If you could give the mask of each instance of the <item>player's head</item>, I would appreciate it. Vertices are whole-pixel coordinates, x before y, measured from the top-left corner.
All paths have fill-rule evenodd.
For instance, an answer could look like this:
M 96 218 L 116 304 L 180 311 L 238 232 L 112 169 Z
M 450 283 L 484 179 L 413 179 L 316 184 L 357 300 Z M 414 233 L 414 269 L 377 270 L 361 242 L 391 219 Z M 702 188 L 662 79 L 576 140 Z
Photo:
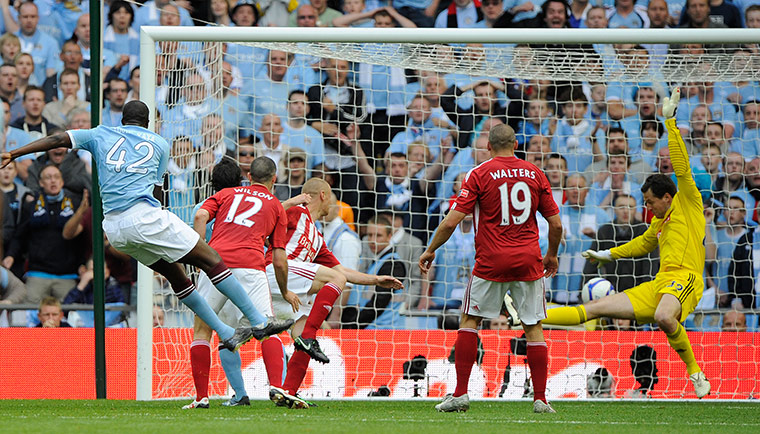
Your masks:
M 517 143 L 514 130 L 509 126 L 505 124 L 500 124 L 495 126 L 490 130 L 488 135 L 489 147 L 493 156 L 506 154 L 510 155 L 513 154 L 515 147 Z
M 303 184 L 302 193 L 309 194 L 311 197 L 308 207 L 311 212 L 314 219 L 317 219 L 328 214 L 330 205 L 332 190 L 329 184 L 324 179 L 312 177 Z
M 242 171 L 240 167 L 234 159 L 224 156 L 214 167 L 212 172 L 211 181 L 212 187 L 215 191 L 219 191 L 225 188 L 238 187 L 242 178 Z
M 663 218 L 667 212 L 677 191 L 677 187 L 669 175 L 661 174 L 653 174 L 647 178 L 641 188 L 643 194 L 643 198 L 648 211 L 653 214 L 658 218 Z
M 255 158 L 251 164 L 250 169 L 249 176 L 252 183 L 262 184 L 271 189 L 272 184 L 276 181 L 277 167 L 274 161 L 268 157 L 263 156 L 261 157 Z
M 140 126 L 144 128 L 147 128 L 149 124 L 149 110 L 146 104 L 138 100 L 134 100 L 125 104 L 123 109 L 122 122 L 123 125 L 133 125 Z

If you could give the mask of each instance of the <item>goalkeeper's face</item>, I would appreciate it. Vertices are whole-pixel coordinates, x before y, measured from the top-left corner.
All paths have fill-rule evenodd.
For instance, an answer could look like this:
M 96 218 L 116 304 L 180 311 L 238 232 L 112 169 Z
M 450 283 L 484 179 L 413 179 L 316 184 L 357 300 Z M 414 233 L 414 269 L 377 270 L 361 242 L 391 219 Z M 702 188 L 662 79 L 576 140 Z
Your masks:
M 643 193 L 643 197 L 647 210 L 659 219 L 663 219 L 672 203 L 672 197 L 669 193 L 665 193 L 662 198 L 657 198 L 650 188 L 647 191 Z

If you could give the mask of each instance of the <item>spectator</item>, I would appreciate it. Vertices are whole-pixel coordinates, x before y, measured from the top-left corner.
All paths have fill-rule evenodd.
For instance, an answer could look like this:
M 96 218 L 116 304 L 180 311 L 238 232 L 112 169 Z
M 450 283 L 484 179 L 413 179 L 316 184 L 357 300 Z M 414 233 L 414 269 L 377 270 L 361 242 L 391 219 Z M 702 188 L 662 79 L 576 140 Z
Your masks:
M 42 116 L 54 124 L 63 126 L 68 124 L 68 116 L 73 110 L 77 109 L 90 110 L 90 103 L 78 98 L 78 93 L 80 89 L 80 80 L 77 71 L 72 69 L 66 69 L 58 76 L 59 80 L 58 88 L 61 92 L 61 98 L 57 98 L 53 101 L 47 103 L 42 112 Z M 103 120 L 107 119 L 104 115 Z
M 31 54 L 34 60 L 35 68 L 35 72 L 30 80 L 30 84 L 38 86 L 42 85 L 47 78 L 55 74 L 57 63 L 57 57 L 61 50 L 59 43 L 52 37 L 48 34 L 38 29 L 39 17 L 38 8 L 33 1 L 25 1 L 19 8 L 19 13 L 18 17 L 20 30 L 17 34 L 21 43 L 21 51 Z
M 242 173 L 243 180 L 241 185 L 250 185 L 248 178 L 250 171 L 250 165 L 255 158 L 256 151 L 253 145 L 248 144 L 240 143 L 237 148 L 236 154 L 238 157 L 237 161 L 241 169 Z
M 568 12 L 569 8 L 566 0 L 547 0 L 541 6 L 541 12 L 533 16 L 534 6 L 530 1 L 525 1 L 513 7 L 506 10 L 497 21 L 494 27 L 501 28 L 509 27 L 526 28 L 563 28 L 568 27 L 569 16 Z
M 230 63 L 225 60 L 222 64 L 222 99 L 224 127 L 224 133 L 226 148 L 226 152 L 234 154 L 238 142 L 249 143 L 253 128 L 252 118 L 250 115 L 253 103 L 253 96 L 241 95 L 239 91 L 240 89 L 233 86 L 234 77 L 233 70 L 237 69 Z
M 27 53 L 22 53 L 17 56 L 15 64 L 18 72 L 18 92 L 23 95 L 23 94 L 29 85 L 29 81 L 34 72 L 34 64 L 32 56 Z
M 746 254 L 741 257 L 737 257 L 735 252 L 743 235 L 748 231 L 746 224 L 747 207 L 744 200 L 738 196 L 731 196 L 725 203 L 724 213 L 725 224 L 716 225 L 715 243 L 717 244 L 717 272 L 712 276 L 719 291 L 719 307 L 730 307 L 734 298 L 742 303 L 744 308 L 753 308 L 753 296 L 754 288 L 752 284 L 752 266 L 749 262 L 751 255 Z M 752 241 L 746 239 L 741 244 L 741 250 L 745 251 L 752 248 Z M 746 278 L 749 285 L 744 285 Z M 737 274 L 741 269 L 742 273 Z
M 640 157 L 649 167 L 656 167 L 657 152 L 665 131 L 661 121 L 651 119 L 642 121 L 639 134 L 641 138 Z
M 266 156 L 273 160 L 278 168 L 278 173 L 282 173 L 282 162 L 285 160 L 289 145 L 281 140 L 283 131 L 282 122 L 279 116 L 273 113 L 270 113 L 264 116 L 259 131 L 260 139 L 254 146 L 256 149 L 257 157 Z
M 4 33 L 0 38 L 0 62 L 3 63 L 14 64 L 18 56 L 21 52 L 21 45 L 18 36 L 12 33 Z
M 0 97 L 7 101 L 11 107 L 9 112 L 11 119 L 15 119 L 24 116 L 25 112 L 23 105 L 23 94 L 18 91 L 18 72 L 16 66 L 12 64 L 2 64 L 0 67 Z
M 585 179 L 581 174 L 576 173 L 567 177 L 565 192 L 567 200 L 560 208 L 566 243 L 563 251 L 559 257 L 559 272 L 552 280 L 553 293 L 552 300 L 557 303 L 578 303 L 578 298 L 582 284 L 585 261 L 580 253 L 589 249 L 599 227 L 610 220 L 609 216 L 602 210 L 586 202 L 589 189 Z
M 746 319 L 745 314 L 736 310 L 732 310 L 727 312 L 723 316 L 723 320 L 721 328 L 721 331 L 726 332 L 747 332 Z
M 746 187 L 744 176 L 744 170 L 745 162 L 744 158 L 741 154 L 734 152 L 729 152 L 726 156 L 723 163 L 723 172 L 716 180 L 714 184 L 713 194 L 713 198 L 722 204 L 727 205 L 729 198 L 737 196 L 744 200 L 747 209 L 755 209 L 755 204 Z
M 305 92 L 301 90 L 293 90 L 288 97 L 288 119 L 287 123 L 283 125 L 283 134 L 285 142 L 290 146 L 299 148 L 305 151 L 306 161 L 306 168 L 310 170 L 316 166 L 321 165 L 324 161 L 325 150 L 323 136 L 315 129 L 307 124 L 307 119 L 311 107 Z
M 733 3 L 729 3 L 723 0 L 705 0 L 708 13 L 707 20 L 711 25 L 706 26 L 701 25 L 705 10 L 705 6 L 700 0 L 696 4 L 687 0 L 686 2 L 687 6 L 685 11 L 681 16 L 680 23 L 681 27 L 718 27 L 739 28 L 743 27 L 742 22 L 741 14 L 738 8 Z
M 434 27 L 439 28 L 473 28 L 483 26 L 482 22 L 484 17 L 481 7 L 472 0 L 454 0 L 447 9 L 439 13 L 434 23 Z
M 405 17 L 390 6 L 386 6 L 365 12 L 362 10 L 354 13 L 350 13 L 333 19 L 333 26 L 340 27 L 396 27 L 397 25 L 406 28 L 415 28 L 417 27 L 413 21 Z M 381 21 L 381 26 L 376 25 L 376 15 Z
M 732 138 L 736 129 L 736 110 L 733 103 L 725 96 L 715 88 L 715 83 L 708 81 L 694 83 L 696 94 L 685 100 L 682 99 L 679 105 L 676 118 L 678 126 L 684 136 L 689 135 L 688 122 L 691 118 L 691 111 L 701 104 L 706 104 L 711 114 L 712 121 L 722 123 L 724 130 L 724 136 L 727 138 Z M 698 67 L 705 71 L 711 68 L 709 65 L 704 64 Z M 693 0 L 696 1 L 707 1 L 705 0 Z
M 29 134 L 18 128 L 13 127 L 10 122 L 12 111 L 7 100 L 0 98 L 0 103 L 3 107 L 4 120 L 3 123 L 5 126 L 0 137 L 5 148 L 6 152 L 16 149 L 29 143 L 33 140 Z M 28 169 L 34 159 L 34 155 L 27 155 L 15 160 L 17 167 L 19 177 L 24 181 L 28 175 Z
M 161 306 L 153 304 L 153 327 L 156 328 L 164 327 L 165 321 L 165 311 Z
M 305 5 L 300 7 L 293 13 L 291 13 L 288 22 L 288 26 L 293 27 L 308 27 L 298 21 L 308 21 L 315 20 L 315 27 L 331 27 L 334 19 L 342 16 L 342 13 L 329 7 L 327 0 L 311 0 L 311 5 Z
M 743 114 L 744 122 L 742 132 L 741 140 L 736 140 L 731 148 L 734 151 L 741 153 L 747 159 L 760 155 L 760 101 L 752 100 L 743 105 Z
M 625 108 L 625 103 L 620 99 L 610 100 L 608 95 L 608 102 L 612 115 L 624 114 L 620 122 L 620 126 L 625 130 L 631 155 L 634 155 L 640 159 L 641 139 L 640 131 L 642 122 L 654 120 L 660 122 L 665 122 L 662 118 L 657 115 L 657 109 L 660 97 L 655 88 L 647 83 L 645 84 L 639 84 L 633 91 L 632 98 L 633 104 L 632 108 Z
M 91 190 L 91 178 L 86 169 L 85 164 L 79 157 L 76 151 L 72 151 L 65 147 L 61 147 L 47 151 L 35 160 L 29 168 L 25 185 L 36 195 L 42 187 L 41 176 L 42 170 L 46 167 L 52 165 L 58 168 L 62 174 L 64 184 L 69 192 L 74 194 L 77 198 L 81 197 L 85 190 Z
M 208 92 L 203 78 L 198 73 L 190 73 L 185 77 L 184 85 L 181 89 L 182 103 L 174 106 L 162 113 L 163 127 L 163 136 L 169 140 L 179 136 L 195 137 L 194 145 L 198 147 L 202 144 L 197 132 L 202 129 L 203 119 L 209 114 L 215 112 L 219 102 L 212 98 L 208 98 Z M 121 101 L 125 100 L 126 92 L 119 95 Z
M 552 136 L 552 122 L 556 128 L 556 121 L 547 101 L 541 98 L 534 98 L 529 101 L 524 119 L 519 121 L 519 125 L 517 131 L 517 138 L 520 149 L 524 150 L 532 137 L 537 134 L 544 136 Z
M 77 21 L 76 27 L 71 39 L 75 40 L 80 47 L 83 59 L 81 65 L 85 73 L 90 74 L 90 17 L 88 12 L 80 16 Z M 116 54 L 107 49 L 103 48 L 101 53 L 102 59 L 102 71 L 103 77 L 107 77 L 111 69 L 115 66 L 119 68 L 128 63 L 129 59 L 126 55 L 123 59 L 116 58 Z
M 752 160 L 745 164 L 745 184 L 756 204 L 760 201 L 760 157 L 754 157 Z M 753 216 L 753 220 L 757 222 L 757 215 Z
M 27 201 L 23 204 L 21 223 L 18 227 L 10 246 L 3 261 L 3 267 L 11 268 L 16 261 L 22 261 L 22 253 L 28 253 L 27 291 L 27 302 L 36 303 L 48 295 L 52 295 L 60 301 L 74 285 L 77 268 L 83 261 L 79 239 L 65 240 L 62 235 L 62 229 L 66 222 L 74 213 L 79 201 L 64 190 L 63 178 L 59 169 L 52 165 L 44 167 L 40 175 L 40 185 L 42 190 L 35 200 Z
M 745 19 L 745 27 L 750 28 L 760 28 L 760 5 L 755 4 L 750 6 L 744 11 Z
M 14 304 L 18 304 L 23 302 L 26 296 L 26 288 L 23 282 L 8 270 L 4 268 L 0 268 L 0 309 L 3 305 Z
M 286 161 L 283 162 L 282 176 L 279 178 L 279 182 L 274 185 L 274 194 L 280 201 L 284 201 L 290 198 L 301 194 L 303 185 L 307 177 L 307 154 L 300 147 L 292 147 L 288 149 Z
M 7 166 L 0 170 L 0 189 L 3 193 L 3 243 L 2 247 L 4 252 L 8 251 L 9 246 L 16 228 L 20 223 L 21 214 L 20 212 L 27 195 L 31 194 L 30 190 L 20 183 L 16 182 L 17 171 L 16 166 L 17 162 L 13 161 Z M 24 270 L 23 264 L 20 263 L 11 269 L 17 276 L 23 276 Z
M 270 50 L 266 68 L 266 74 L 255 78 L 253 92 L 255 96 L 254 101 L 254 124 L 256 128 L 260 129 L 262 117 L 271 112 L 282 118 L 287 118 L 287 107 L 288 95 L 292 90 L 299 89 L 316 84 L 318 78 L 312 69 L 307 76 L 296 74 L 291 70 L 291 66 L 304 73 L 304 70 L 297 65 L 293 66 L 295 59 L 294 54 L 276 50 Z
M 484 80 L 475 82 L 459 87 L 454 83 L 440 98 L 441 107 L 450 117 L 459 129 L 458 142 L 458 148 L 468 147 L 473 138 L 472 133 L 481 122 L 487 118 L 495 118 L 503 122 L 506 120 L 506 110 L 500 105 L 496 96 L 497 91 L 505 91 L 505 84 L 501 82 Z M 474 94 L 473 105 L 469 108 L 464 108 L 458 104 L 457 99 L 471 89 Z
M 379 286 L 354 285 L 350 294 L 347 306 L 343 308 L 341 320 L 344 328 L 375 329 L 405 329 L 405 322 L 400 312 L 404 303 L 398 296 L 402 290 L 395 290 Z M 391 243 L 392 233 L 392 223 L 383 217 L 376 216 L 368 223 L 366 231 L 369 250 L 373 253 L 373 257 L 369 259 L 360 267 L 369 274 L 390 275 L 404 281 L 407 275 L 406 269 Z
M 127 102 L 140 99 L 140 95 L 139 91 L 140 85 L 140 66 L 136 66 L 130 73 L 129 84 L 130 89 L 127 98 Z
M 116 0 L 111 3 L 108 12 L 108 25 L 103 34 L 103 48 L 107 49 L 116 54 L 122 61 L 122 56 L 128 56 L 128 63 L 123 66 L 119 66 L 119 77 L 125 80 L 129 79 L 130 72 L 139 65 L 139 54 L 140 50 L 139 41 L 139 35 L 136 29 L 132 27 L 135 17 L 134 11 L 131 4 L 122 0 Z
M 430 283 L 432 287 L 430 304 L 430 308 L 446 310 L 459 308 L 470 278 L 475 256 L 473 221 L 472 216 L 468 215 L 454 231 L 451 238 L 439 249 L 435 260 L 428 275 L 434 277 Z
M 378 216 L 385 217 L 391 224 L 393 229 L 390 243 L 394 248 L 406 270 L 408 270 L 406 279 L 402 279 L 407 295 L 407 306 L 411 309 L 427 310 L 430 303 L 428 287 L 427 282 L 424 282 L 418 267 L 414 267 L 424 250 L 424 246 L 421 240 L 410 232 L 404 229 L 403 215 L 387 210 L 378 210 Z M 369 256 L 363 253 L 363 257 Z
M 45 104 L 45 94 L 42 88 L 35 86 L 28 86 L 24 94 L 23 104 L 25 115 L 16 119 L 11 122 L 11 126 L 24 130 L 34 140 L 47 136 L 53 132 L 50 131 L 60 127 L 49 122 L 42 114 Z
M 584 93 L 578 89 L 561 97 L 559 101 L 562 105 L 563 116 L 557 123 L 556 129 L 552 145 L 552 151 L 561 153 L 566 158 L 569 172 L 583 172 L 594 160 L 598 161 L 602 159 L 599 142 L 603 140 L 603 131 L 586 118 L 588 103 Z
M 525 150 L 525 160 L 535 165 L 540 168 L 544 169 L 546 165 L 545 161 L 547 156 L 552 153 L 551 143 L 552 141 L 551 137 L 539 135 L 535 135 L 531 137 Z
M 613 9 L 608 12 L 608 28 L 648 28 L 650 23 L 648 16 L 638 11 L 634 7 L 634 0 L 615 0 Z
M 80 86 L 77 92 L 78 99 L 88 101 L 90 100 L 90 79 L 89 70 L 85 71 L 82 67 L 83 59 L 81 48 L 74 40 L 69 40 L 64 42 L 63 51 L 59 54 L 63 64 L 63 70 L 71 69 L 77 72 L 79 82 Z M 65 98 L 62 91 L 58 86 L 60 82 L 60 77 L 62 70 L 59 74 L 49 77 L 42 86 L 45 91 L 45 101 L 48 102 Z
M 703 148 L 707 142 L 706 135 L 707 123 L 712 121 L 712 117 L 709 108 L 706 104 L 700 104 L 693 109 L 689 121 L 689 135 L 684 139 L 690 155 L 698 154 Z
M 714 185 L 710 176 L 705 170 L 698 167 L 692 166 L 692 174 L 698 189 L 699 189 L 703 196 L 703 200 L 707 201 L 710 197 L 711 193 L 711 186 Z M 676 177 L 670 159 L 670 152 L 668 147 L 661 147 L 658 151 L 657 167 L 656 168 L 657 172 L 670 175 L 672 179 Z M 651 214 L 650 214 L 643 218 L 647 223 L 651 218 Z
M 583 175 L 589 183 L 598 181 L 597 176 L 602 178 L 606 176 L 604 172 L 608 171 L 607 155 L 618 154 L 629 155 L 628 139 L 625 131 L 617 127 L 610 127 L 607 132 L 606 144 L 607 150 L 606 154 L 602 155 L 600 159 L 591 164 Z M 641 159 L 632 159 L 629 163 L 628 173 L 636 183 L 642 184 L 646 177 L 652 173 L 653 168 L 647 164 Z M 669 152 L 667 147 L 661 147 L 660 151 L 664 150 Z
M 41 299 L 38 314 L 38 320 L 39 322 L 36 327 L 50 328 L 71 327 L 64 317 L 60 302 L 57 298 L 48 296 Z
M 102 120 L 102 124 L 106 126 L 121 126 L 122 112 L 128 93 L 128 85 L 126 81 L 120 78 L 115 78 L 108 81 L 107 96 L 108 105 L 101 114 Z
M 344 0 L 342 6 L 343 16 L 333 19 L 332 25 L 335 27 L 374 27 L 374 22 L 373 17 L 376 12 L 384 8 L 368 9 L 364 0 Z
M 588 0 L 575 0 L 570 3 L 568 19 L 569 27 L 574 28 L 581 28 L 587 19 L 587 14 L 592 10 L 592 6 Z
M 94 288 L 93 284 L 94 274 L 93 258 L 89 258 L 84 265 L 80 265 L 78 272 L 79 277 L 77 283 L 68 293 L 61 304 L 80 304 L 93 305 L 94 301 Z M 106 306 L 120 305 L 124 305 L 125 301 L 119 283 L 115 278 L 111 276 L 108 266 L 104 263 L 104 280 L 105 278 L 104 301 Z M 77 324 L 72 321 L 72 325 L 80 327 L 92 327 L 94 320 L 92 311 L 74 311 L 80 319 L 81 324 Z M 105 313 L 105 326 L 112 326 L 122 321 L 122 311 L 107 310 Z M 69 312 L 69 320 L 71 320 L 73 312 Z
M 188 224 L 192 224 L 194 215 L 192 211 L 196 201 L 197 190 L 199 186 L 196 179 L 196 161 L 191 140 L 185 136 L 177 136 L 172 140 L 171 156 L 167 165 L 167 174 L 165 178 L 165 189 L 167 197 L 167 208 Z
M 588 201 L 591 206 L 596 206 L 606 210 L 614 205 L 616 197 L 623 194 L 633 196 L 637 203 L 636 209 L 644 205 L 643 197 L 640 189 L 642 185 L 632 180 L 633 177 L 628 175 L 630 163 L 630 159 L 625 153 L 609 153 L 607 160 L 608 165 L 606 170 L 600 173 L 595 177 L 596 181 L 592 186 L 590 192 L 591 196 Z
M 614 207 L 614 220 L 610 223 L 602 224 L 591 245 L 591 249 L 597 248 L 606 249 L 622 245 L 645 232 L 648 226 L 637 217 L 638 204 L 635 198 L 627 194 L 620 194 L 615 198 Z M 654 253 L 636 258 L 630 258 L 606 264 L 598 269 L 597 264 L 587 261 L 583 269 L 584 283 L 592 278 L 600 276 L 610 281 L 619 293 L 652 279 L 657 271 L 657 255 Z
M 166 7 L 170 5 L 168 9 L 169 13 L 178 20 L 178 25 L 187 26 L 194 26 L 193 21 L 188 11 L 183 8 L 176 6 L 172 0 L 149 0 L 141 7 L 137 9 L 132 25 L 138 32 L 141 26 L 156 26 L 160 24 L 160 16 Z
M 434 27 L 435 15 L 438 10 L 440 0 L 393 0 L 389 3 L 403 16 L 414 22 L 417 27 Z
M 450 148 L 453 141 L 447 124 L 443 121 L 433 118 L 429 101 L 419 93 L 408 105 L 408 120 L 407 128 L 394 136 L 388 152 L 395 153 L 407 153 L 407 147 L 412 143 L 418 141 L 422 141 L 427 147 L 433 159 L 438 157 L 446 149 Z M 448 163 L 453 155 L 448 156 L 443 160 Z
M 568 175 L 567 164 L 565 157 L 558 153 L 547 154 L 545 166 L 541 169 L 543 169 L 552 189 L 553 198 L 556 204 L 560 205 L 565 202 L 564 191 L 565 193 L 565 181 Z

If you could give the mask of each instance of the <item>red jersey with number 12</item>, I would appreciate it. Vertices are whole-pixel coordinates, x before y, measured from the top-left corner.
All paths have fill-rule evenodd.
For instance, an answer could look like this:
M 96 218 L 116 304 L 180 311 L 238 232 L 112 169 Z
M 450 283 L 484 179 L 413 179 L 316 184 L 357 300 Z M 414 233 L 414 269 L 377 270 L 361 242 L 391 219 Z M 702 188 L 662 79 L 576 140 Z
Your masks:
M 256 184 L 251 186 L 226 188 L 209 197 L 200 208 L 209 212 L 211 219 L 217 218 L 209 245 L 218 252 L 227 266 L 233 268 L 247 268 L 265 271 L 265 240 L 269 239 L 270 248 L 284 248 L 287 240 L 287 221 L 285 211 L 277 198 L 264 185 Z
M 290 208 L 286 211 L 287 217 L 287 237 L 286 250 L 288 259 L 303 262 L 312 262 L 330 268 L 341 264 L 327 246 L 322 234 L 318 230 L 307 207 L 303 205 L 299 205 Z M 268 253 L 266 263 L 271 263 L 271 253 Z
M 475 231 L 476 262 L 472 274 L 488 281 L 535 281 L 543 276 L 542 257 L 538 241 L 538 228 L 535 216 L 536 210 L 546 217 L 558 214 L 559 210 L 553 198 L 550 185 L 544 173 L 533 164 L 514 157 L 495 157 L 468 171 L 452 210 L 456 210 L 466 214 L 472 213 Z

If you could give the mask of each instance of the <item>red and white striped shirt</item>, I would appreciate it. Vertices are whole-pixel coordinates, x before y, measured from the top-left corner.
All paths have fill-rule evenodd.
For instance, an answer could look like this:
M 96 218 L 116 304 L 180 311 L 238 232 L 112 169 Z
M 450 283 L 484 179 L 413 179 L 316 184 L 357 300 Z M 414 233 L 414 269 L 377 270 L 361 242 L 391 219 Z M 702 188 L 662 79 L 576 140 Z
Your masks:
M 286 237 L 287 241 L 285 248 L 289 260 L 305 262 L 312 262 L 330 268 L 341 264 L 327 246 L 325 241 L 322 235 L 316 227 L 307 207 L 302 205 L 289 208 L 286 212 L 287 220 L 287 233 Z M 267 253 L 267 264 L 271 263 L 271 252 Z

